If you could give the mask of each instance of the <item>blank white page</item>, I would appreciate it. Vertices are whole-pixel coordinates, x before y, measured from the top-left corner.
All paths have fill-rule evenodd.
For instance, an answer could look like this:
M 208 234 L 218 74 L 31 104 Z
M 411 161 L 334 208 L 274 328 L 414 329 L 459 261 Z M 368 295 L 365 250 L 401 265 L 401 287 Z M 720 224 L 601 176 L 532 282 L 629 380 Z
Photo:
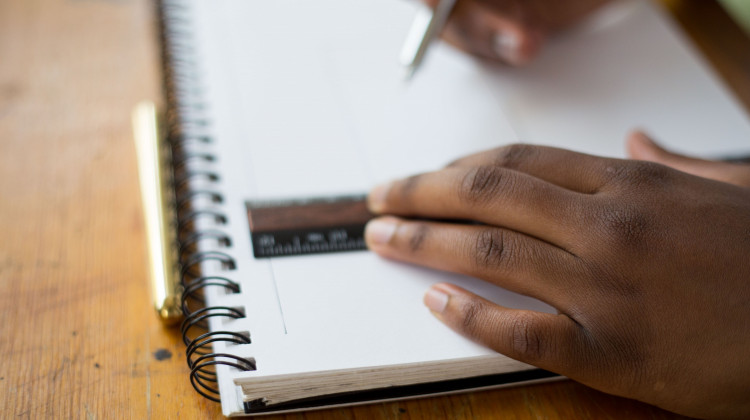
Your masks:
M 500 69 L 488 65 L 484 70 L 487 86 L 499 100 L 521 139 L 526 142 L 551 145 L 604 156 L 625 157 L 624 139 L 629 131 L 636 128 L 644 129 L 669 148 L 698 156 L 718 157 L 750 154 L 750 123 L 744 110 L 672 21 L 659 7 L 646 1 L 624 1 L 611 7 L 595 19 L 552 40 L 535 62 L 523 69 Z

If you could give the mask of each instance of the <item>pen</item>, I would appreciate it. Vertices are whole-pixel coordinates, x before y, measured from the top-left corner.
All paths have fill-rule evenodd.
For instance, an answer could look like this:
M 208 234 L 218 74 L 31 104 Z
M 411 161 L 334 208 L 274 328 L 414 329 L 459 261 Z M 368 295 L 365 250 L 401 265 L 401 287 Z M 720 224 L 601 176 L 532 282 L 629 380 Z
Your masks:
M 401 62 L 407 69 L 407 79 L 410 79 L 418 69 L 423 61 L 430 43 L 440 34 L 457 0 L 439 0 L 435 8 L 420 8 L 412 24 L 401 52 Z
M 164 165 L 165 158 L 163 154 L 165 150 L 163 134 L 160 130 L 155 106 L 148 101 L 137 105 L 133 115 L 133 121 L 145 226 L 148 248 L 153 305 L 159 316 L 165 325 L 174 325 L 182 319 L 181 299 L 182 287 L 179 281 L 178 259 L 173 245 L 176 241 L 176 233 L 172 221 L 176 218 L 169 204 L 172 199 L 172 192 L 168 185 L 168 172 Z

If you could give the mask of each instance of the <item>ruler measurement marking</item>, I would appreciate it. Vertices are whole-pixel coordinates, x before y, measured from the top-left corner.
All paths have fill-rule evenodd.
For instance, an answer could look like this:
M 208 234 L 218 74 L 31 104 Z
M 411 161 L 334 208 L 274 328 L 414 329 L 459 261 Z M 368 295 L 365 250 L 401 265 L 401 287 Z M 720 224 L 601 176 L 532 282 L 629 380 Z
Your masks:
M 368 220 L 373 217 L 366 208 L 365 195 L 355 196 L 346 196 L 246 202 L 253 253 L 256 258 L 264 258 L 365 250 L 364 227 Z

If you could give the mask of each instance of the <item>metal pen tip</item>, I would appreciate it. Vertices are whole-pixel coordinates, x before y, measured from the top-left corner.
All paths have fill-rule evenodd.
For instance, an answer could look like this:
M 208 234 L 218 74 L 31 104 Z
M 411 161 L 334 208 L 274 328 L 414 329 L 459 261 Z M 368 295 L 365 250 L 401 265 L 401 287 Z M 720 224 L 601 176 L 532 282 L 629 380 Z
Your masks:
M 408 66 L 404 74 L 404 82 L 408 82 L 412 80 L 417 70 L 417 66 Z

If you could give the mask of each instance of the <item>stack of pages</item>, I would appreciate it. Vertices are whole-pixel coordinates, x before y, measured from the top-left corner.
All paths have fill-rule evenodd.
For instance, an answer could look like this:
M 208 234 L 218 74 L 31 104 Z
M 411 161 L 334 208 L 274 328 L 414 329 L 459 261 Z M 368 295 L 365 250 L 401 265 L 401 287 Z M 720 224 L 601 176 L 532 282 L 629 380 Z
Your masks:
M 521 70 L 484 62 L 437 43 L 414 78 L 408 81 L 397 57 L 419 5 L 402 0 L 162 0 L 164 44 L 175 106 L 180 156 L 200 157 L 182 162 L 191 171 L 216 175 L 190 178 L 187 190 L 177 198 L 194 210 L 193 230 L 207 234 L 194 238 L 200 273 L 192 277 L 228 279 L 237 288 L 203 284 L 204 306 L 236 311 L 237 316 L 215 316 L 202 320 L 210 332 L 235 332 L 200 348 L 216 355 L 200 360 L 221 362 L 194 369 L 193 382 L 203 393 L 220 400 L 226 415 L 301 409 L 434 394 L 556 378 L 554 374 L 517 362 L 462 338 L 435 319 L 421 302 L 424 292 L 435 282 L 453 282 L 505 306 L 550 312 L 550 306 L 477 280 L 385 260 L 365 250 L 304 253 L 279 247 L 280 256 L 256 257 L 253 247 L 273 246 L 283 236 L 251 235 L 253 207 L 283 207 L 285 203 L 337 203 L 365 193 L 377 183 L 423 171 L 434 170 L 463 155 L 515 142 L 551 145 L 606 156 L 624 157 L 623 141 L 629 129 L 642 128 L 674 150 L 715 157 L 729 156 L 750 150 L 750 122 L 739 106 L 661 9 L 645 1 L 617 3 L 552 42 L 535 63 Z M 310 241 L 352 240 L 353 231 L 344 229 L 303 237 Z M 187 330 L 187 342 L 195 341 L 198 333 Z M 280 224 L 287 234 L 296 227 Z

